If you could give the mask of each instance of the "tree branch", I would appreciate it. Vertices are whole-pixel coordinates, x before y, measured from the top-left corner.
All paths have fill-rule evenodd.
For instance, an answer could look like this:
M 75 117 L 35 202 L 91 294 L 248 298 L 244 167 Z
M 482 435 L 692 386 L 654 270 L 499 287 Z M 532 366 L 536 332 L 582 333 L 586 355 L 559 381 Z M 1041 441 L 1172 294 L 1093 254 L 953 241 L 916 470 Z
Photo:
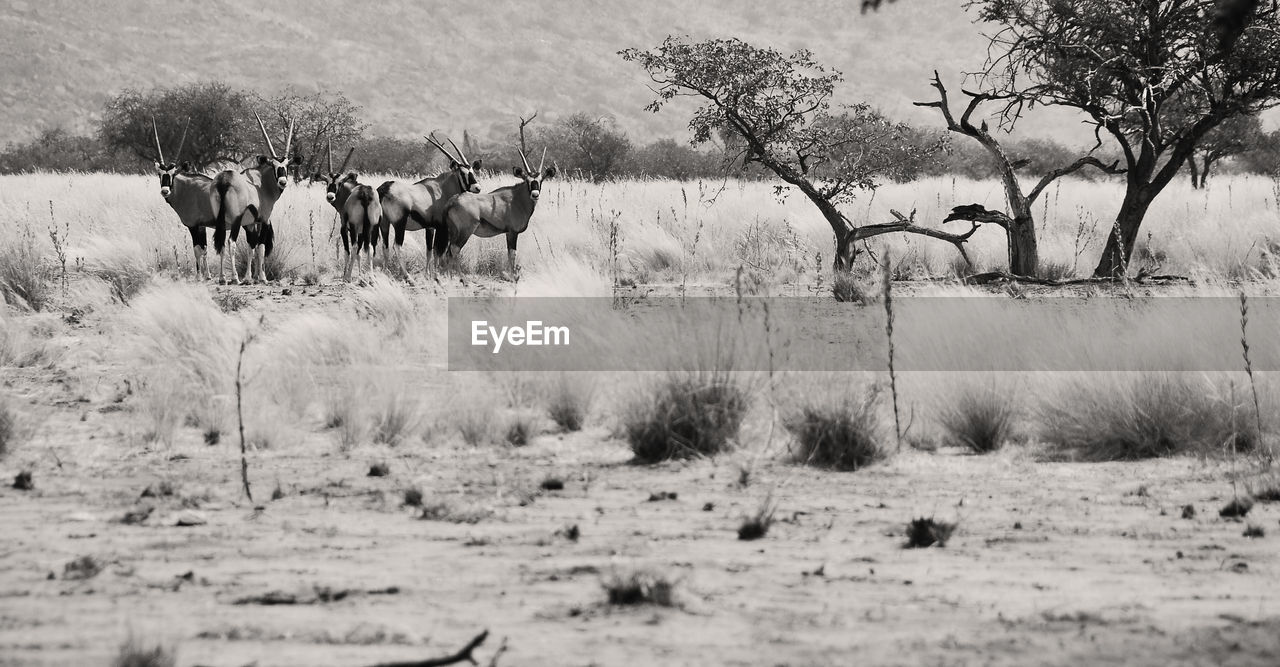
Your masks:
M 1028 204 L 1033 203 L 1038 197 L 1054 180 L 1075 172 L 1087 166 L 1094 166 L 1107 174 L 1116 175 L 1126 173 L 1127 169 L 1118 169 L 1118 159 L 1108 166 L 1095 157 L 1091 156 L 1085 156 L 1068 166 L 1054 170 L 1046 174 L 1042 178 L 1027 197 Z
M 386 663 L 381 663 L 373 667 L 441 667 L 463 662 L 468 662 L 474 665 L 478 664 L 472 655 L 473 651 L 483 643 L 489 634 L 487 629 L 471 640 L 468 644 L 455 654 L 439 658 L 417 661 Z
M 959 235 L 916 225 L 915 220 L 916 210 L 911 211 L 910 216 L 905 216 L 897 210 L 890 210 L 896 220 L 892 222 L 860 226 L 855 228 L 852 233 L 852 241 L 857 241 L 888 233 L 902 232 L 922 235 L 946 241 L 954 245 L 968 266 L 972 266 L 972 262 L 967 253 L 963 244 L 970 239 L 980 226 L 976 222 L 968 232 Z

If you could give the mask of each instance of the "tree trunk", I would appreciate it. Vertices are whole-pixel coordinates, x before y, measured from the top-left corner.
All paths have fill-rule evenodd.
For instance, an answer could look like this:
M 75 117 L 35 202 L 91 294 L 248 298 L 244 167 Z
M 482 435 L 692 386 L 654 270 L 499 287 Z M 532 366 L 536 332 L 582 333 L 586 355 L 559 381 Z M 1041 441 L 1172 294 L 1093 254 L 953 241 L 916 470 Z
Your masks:
M 1014 275 L 1034 277 L 1038 277 L 1038 247 L 1034 219 L 1029 214 L 1025 216 L 1019 216 L 1013 219 L 1007 230 L 1007 239 L 1009 263 L 1009 272 Z
M 835 257 L 833 267 L 836 272 L 845 272 L 852 271 L 857 252 L 854 236 L 851 232 L 842 232 L 837 229 L 835 235 Z
M 1149 185 L 1129 190 L 1119 211 L 1113 228 L 1108 236 L 1101 258 L 1094 272 L 1094 276 L 1115 278 L 1123 276 L 1131 259 L 1140 226 L 1152 201 L 1159 190 Z
M 1190 169 L 1191 182 L 1193 189 L 1199 189 L 1203 186 L 1203 182 L 1197 162 L 1194 156 L 1188 158 L 1189 171 Z

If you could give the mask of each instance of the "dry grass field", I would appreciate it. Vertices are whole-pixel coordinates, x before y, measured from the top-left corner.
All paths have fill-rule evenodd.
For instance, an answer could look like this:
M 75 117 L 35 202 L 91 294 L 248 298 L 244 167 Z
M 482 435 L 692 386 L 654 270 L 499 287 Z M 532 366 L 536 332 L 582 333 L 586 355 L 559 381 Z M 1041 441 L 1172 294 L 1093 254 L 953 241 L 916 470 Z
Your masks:
M 115 664 L 355 666 L 447 656 L 486 628 L 491 633 L 473 655 L 483 665 L 1147 664 L 1272 665 L 1280 648 L 1279 479 L 1271 472 L 1280 361 L 1270 297 L 1280 288 L 1280 183 L 1260 178 L 1222 177 L 1206 192 L 1172 185 L 1150 214 L 1136 263 L 1153 272 L 1190 278 L 1173 286 L 965 287 L 951 246 L 918 237 L 891 237 L 870 249 L 891 252 L 894 297 L 979 297 L 1013 322 L 1025 302 L 1130 304 L 1158 298 L 1249 296 L 1248 346 L 1258 372 L 1245 374 L 1237 306 L 1212 321 L 1185 321 L 1175 310 L 1141 320 L 1148 359 L 1168 372 L 1037 371 L 1029 344 L 1012 371 L 900 371 L 895 381 L 905 436 L 897 443 L 889 375 L 881 372 L 814 372 L 679 368 L 679 341 L 648 341 L 656 354 L 672 354 L 672 372 L 450 372 L 445 344 L 448 297 L 831 297 L 830 230 L 797 196 L 779 199 L 767 183 L 549 182 L 520 250 L 520 280 L 502 278 L 505 244 L 476 238 L 464 251 L 465 280 L 426 275 L 421 238 L 410 235 L 408 281 L 380 272 L 343 284 L 333 215 L 319 188 L 292 185 L 279 204 L 270 285 L 218 285 L 192 281 L 190 241 L 150 177 L 35 175 L 0 178 L 0 280 L 8 300 L 0 320 L 0 665 L 114 664 L 132 639 L 134 658 L 159 645 L 159 661 Z M 1087 274 L 1099 251 L 1120 186 L 1067 180 L 1049 190 L 1040 209 L 1043 256 L 1059 276 Z M 1001 204 L 998 184 L 946 179 L 885 187 L 859 204 L 858 221 L 885 222 L 894 208 L 935 225 L 955 203 Z M 999 368 L 1011 351 L 994 346 L 957 347 L 943 331 L 920 330 L 907 316 L 895 331 L 900 368 L 925 369 L 960 354 L 976 368 Z M 1094 366 L 1115 350 L 1112 312 L 1102 307 L 1029 325 L 1046 346 L 1070 331 Z M 851 323 L 883 317 L 880 277 L 865 252 L 857 281 L 867 303 L 845 305 Z M 997 229 L 982 229 L 972 242 L 978 270 L 1000 267 L 1004 248 Z M 674 429 L 712 455 L 646 463 Z M 1243 517 L 1219 515 L 1237 497 L 1255 501 Z M 1181 371 L 1195 354 L 1213 358 L 1214 371 Z M 1190 351 L 1174 343 L 1192 329 L 1207 342 Z M 242 438 L 252 501 L 241 483 Z

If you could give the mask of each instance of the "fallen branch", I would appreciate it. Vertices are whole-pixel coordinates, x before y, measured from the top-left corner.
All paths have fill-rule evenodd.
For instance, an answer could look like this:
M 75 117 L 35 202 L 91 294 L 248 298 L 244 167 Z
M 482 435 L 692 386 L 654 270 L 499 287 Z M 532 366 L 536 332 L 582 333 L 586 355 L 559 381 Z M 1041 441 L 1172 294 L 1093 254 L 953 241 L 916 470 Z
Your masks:
M 1001 282 L 1017 282 L 1054 287 L 1077 285 L 1117 283 L 1123 280 L 1119 277 L 1097 277 L 1063 280 L 1053 280 L 1012 274 L 1002 271 L 994 271 L 969 276 L 963 280 L 964 284 L 971 285 L 984 285 Z M 1153 275 L 1151 276 L 1140 276 L 1130 281 L 1139 284 L 1160 284 L 1176 282 L 1191 282 L 1190 277 L 1175 275 Z
M 891 214 L 896 218 L 896 222 L 882 223 L 853 228 L 851 241 L 855 242 L 883 234 L 899 232 L 919 234 L 946 241 L 954 245 L 968 266 L 973 265 L 963 245 L 967 241 L 972 237 L 979 227 L 976 222 L 968 232 L 961 234 L 954 234 L 931 228 L 919 226 L 915 222 L 916 211 L 913 209 L 910 216 L 905 216 L 897 210 L 890 210 Z
M 438 667 L 466 662 L 476 665 L 480 664 L 472 657 L 472 652 L 484 642 L 488 635 L 488 630 L 485 630 L 470 641 L 463 649 L 452 655 L 439 658 L 418 661 L 387 663 L 381 663 L 373 667 Z

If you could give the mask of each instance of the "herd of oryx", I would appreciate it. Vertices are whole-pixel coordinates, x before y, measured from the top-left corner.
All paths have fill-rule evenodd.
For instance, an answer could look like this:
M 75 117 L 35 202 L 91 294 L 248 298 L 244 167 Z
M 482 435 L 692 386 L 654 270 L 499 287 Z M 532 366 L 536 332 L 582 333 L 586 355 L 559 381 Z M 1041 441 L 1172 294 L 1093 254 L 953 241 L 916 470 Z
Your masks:
M 351 148 L 341 166 L 334 171 L 331 143 L 328 147 L 327 172 L 315 176 L 327 184 L 326 199 L 340 215 L 339 229 L 346 257 L 343 279 L 350 281 L 361 250 L 365 253 L 370 271 L 380 235 L 385 255 L 389 259 L 391 230 L 395 230 L 395 256 L 402 274 L 404 269 L 401 251 L 407 231 L 426 230 L 426 243 L 431 261 L 455 258 L 472 235 L 484 238 L 506 234 L 509 270 L 515 272 L 517 239 L 526 230 L 539 197 L 541 181 L 555 175 L 555 167 L 545 167 L 546 149 L 537 170 L 532 170 L 522 149 L 519 153 L 524 166 L 513 169 L 522 182 L 481 194 L 476 176 L 482 161 L 470 161 L 450 138 L 453 154 L 432 136 L 425 138 L 449 159 L 449 168 L 439 175 L 415 182 L 387 181 L 376 188 L 359 182 L 356 172 L 344 173 L 355 149 Z M 219 281 L 227 284 L 225 268 L 229 256 L 232 283 L 240 281 L 234 252 L 224 252 L 229 232 L 233 248 L 243 227 L 250 250 L 249 282 L 266 282 L 264 264 L 274 245 L 271 212 L 286 188 L 290 163 L 294 123 L 289 121 L 283 154 L 278 154 L 262 119 L 254 112 L 269 155 L 259 155 L 253 165 L 240 171 L 225 170 L 212 177 L 192 172 L 188 164 L 179 162 L 186 135 L 185 127 L 173 161 L 166 161 L 154 119 L 152 123 L 161 193 L 191 233 L 197 277 L 211 278 L 206 259 L 207 229 L 213 229 Z

